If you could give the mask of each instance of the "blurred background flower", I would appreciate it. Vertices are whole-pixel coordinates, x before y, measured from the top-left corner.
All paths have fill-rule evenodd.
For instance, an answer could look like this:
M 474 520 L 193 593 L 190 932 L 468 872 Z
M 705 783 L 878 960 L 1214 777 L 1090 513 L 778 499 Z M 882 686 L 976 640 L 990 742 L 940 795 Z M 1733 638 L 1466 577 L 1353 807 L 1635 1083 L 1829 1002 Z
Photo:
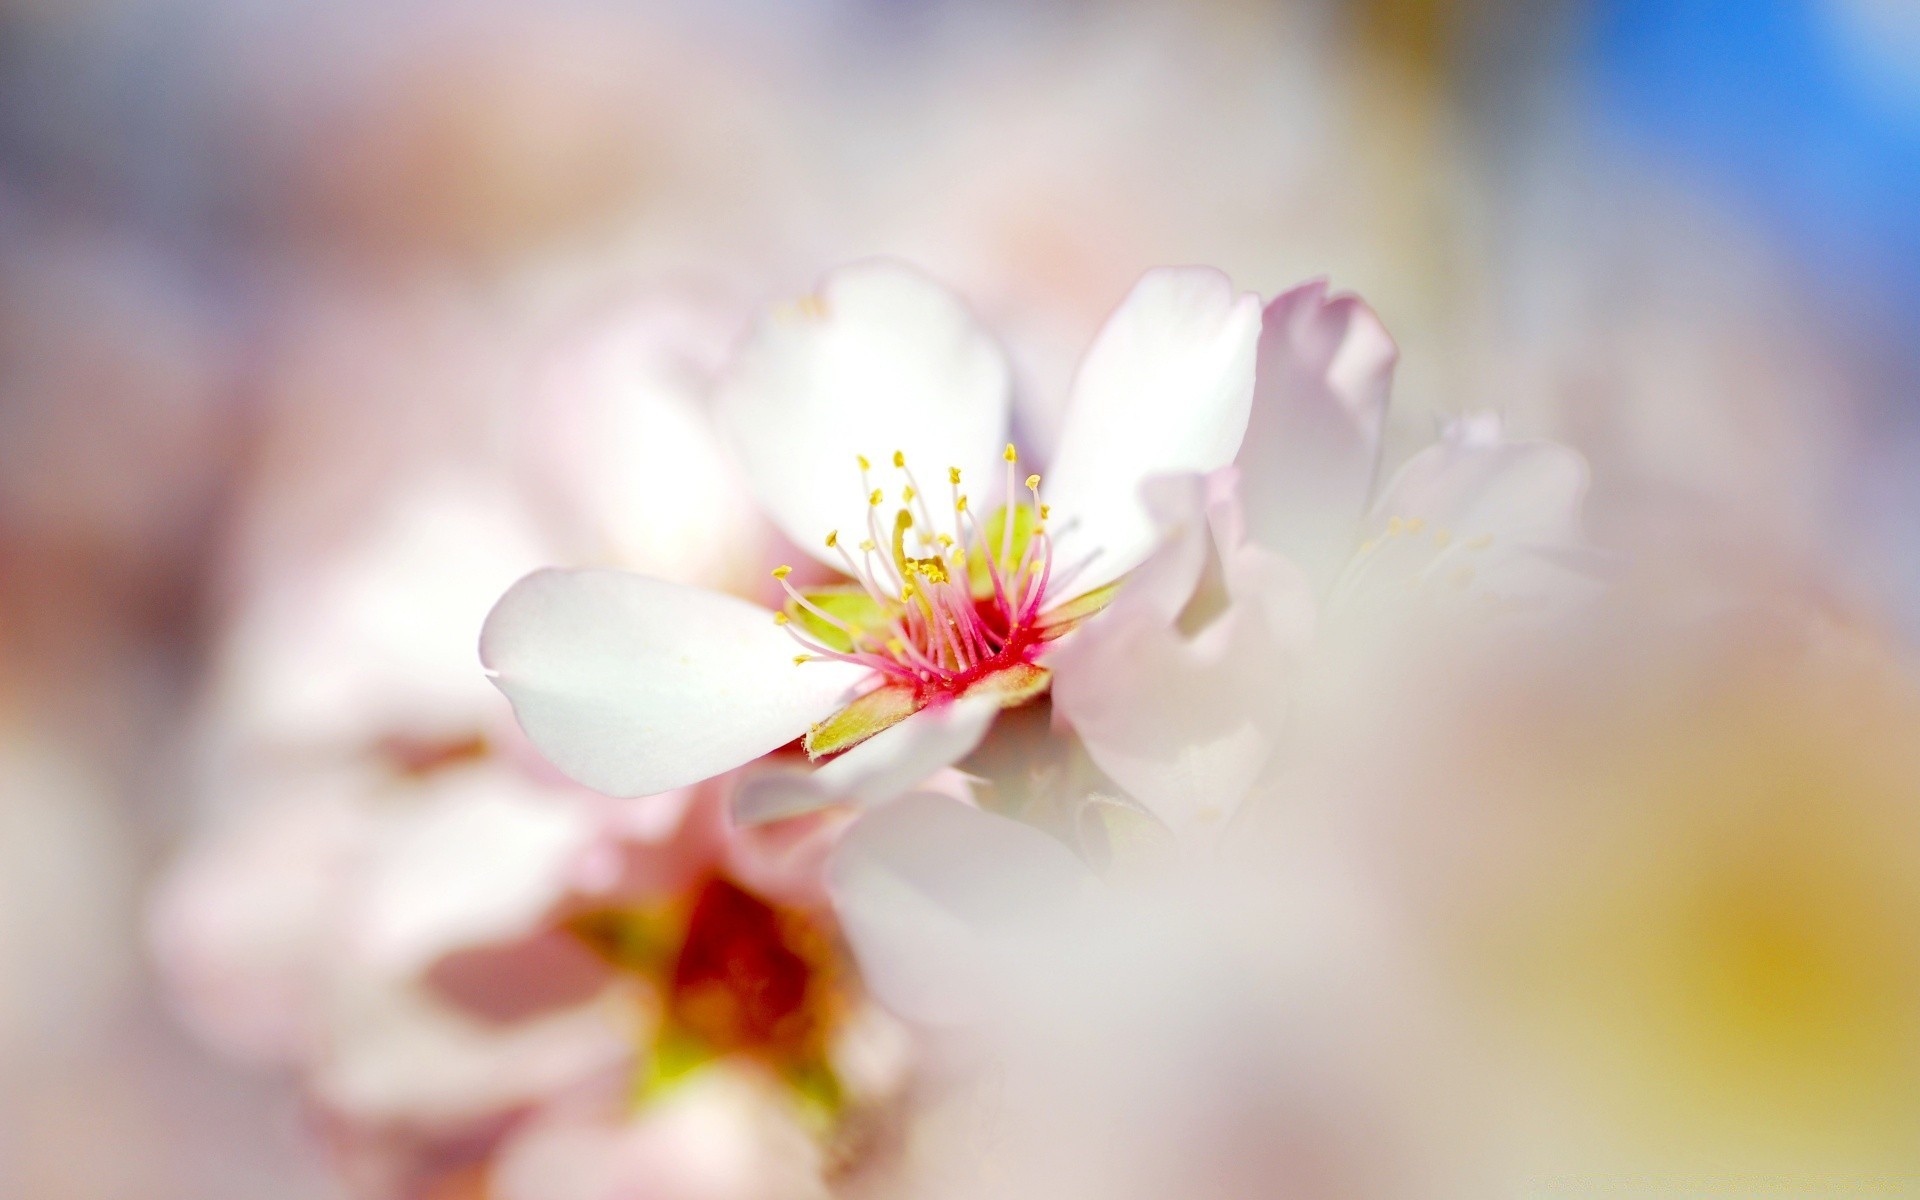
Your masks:
M 1367 298 L 1402 351 L 1381 464 L 1390 473 L 1461 414 L 1493 409 L 1514 437 L 1565 441 L 1592 464 L 1588 533 L 1622 563 L 1621 598 L 1573 632 L 1512 645 L 1495 671 L 1465 645 L 1395 677 L 1327 680 L 1326 737 L 1246 805 L 1275 879 L 1241 918 L 1194 944 L 1177 908 L 1143 945 L 1190 947 L 1185 984 L 1088 1011 L 1087 1028 L 1167 1047 L 1086 1076 L 1210 1097 L 1198 1107 L 1107 1114 L 1153 1132 L 1206 1127 L 1219 1141 L 1140 1138 L 1143 1154 L 1226 1145 L 1192 1194 L 1253 1195 L 1295 1170 L 1303 1195 L 1501 1194 L 1661 1177 L 1675 1194 L 1727 1194 L 1762 1178 L 1909 1186 L 1915 1083 L 1909 642 L 1919 620 L 1920 20 L 1896 0 L 1233 0 L 950 4 L 941 0 L 329 4 L 227 0 L 4 0 L 0 5 L 0 1069 L 0 1194 L 44 1197 L 889 1195 L 935 1163 L 963 1194 L 996 1125 L 1073 1099 L 1073 1045 L 997 1082 L 882 1016 L 866 998 L 818 889 L 835 822 L 733 831 L 715 794 L 616 806 L 554 778 L 526 750 L 473 652 L 481 617 L 512 578 L 546 562 L 624 566 L 768 601 L 766 567 L 794 554 L 758 517 L 708 419 L 709 387 L 756 311 L 849 259 L 895 253 L 953 286 L 1007 342 L 1021 447 L 1053 453 L 1074 360 L 1128 284 L 1153 264 L 1209 262 L 1265 295 L 1322 274 Z M 710 1018 L 699 1067 L 641 1105 L 703 902 L 731 897 L 748 952 L 791 967 L 810 1051 L 796 1058 Z M 971 1194 L 1044 1194 L 1081 1156 L 1071 1127 Z M 1128 953 L 1074 977 L 1082 988 L 1159 969 Z M 987 799 L 1040 794 L 1009 775 Z

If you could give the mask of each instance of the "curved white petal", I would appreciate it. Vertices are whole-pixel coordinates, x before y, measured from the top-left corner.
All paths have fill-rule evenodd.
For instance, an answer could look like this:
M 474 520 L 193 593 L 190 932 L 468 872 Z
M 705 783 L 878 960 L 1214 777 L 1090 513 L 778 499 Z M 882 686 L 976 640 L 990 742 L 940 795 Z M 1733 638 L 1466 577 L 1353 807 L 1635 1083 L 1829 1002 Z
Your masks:
M 1590 477 L 1584 458 L 1570 447 L 1546 440 L 1508 440 L 1493 414 L 1479 414 L 1454 423 L 1439 442 L 1413 456 L 1396 472 L 1374 507 L 1369 524 L 1378 530 L 1394 517 L 1421 518 L 1465 536 L 1489 535 L 1498 540 L 1569 544 L 1581 541 L 1581 510 Z
M 518 581 L 496 604 L 481 635 L 481 657 L 535 745 L 561 770 L 592 789 L 619 796 L 649 795 L 681 787 L 738 766 L 791 740 L 840 705 L 865 672 L 850 665 L 826 662 L 793 663 L 794 646 L 765 609 L 722 594 L 613 570 L 544 570 Z
M 1290 702 L 1298 664 L 1311 640 L 1315 606 L 1306 579 L 1290 562 L 1243 543 L 1230 469 L 1205 480 L 1192 476 L 1153 479 L 1145 490 L 1162 530 L 1162 542 L 1125 584 L 1109 608 L 1066 638 L 1050 656 L 1055 711 L 1071 722 L 1097 766 L 1183 838 L 1216 833 L 1253 786 L 1271 756 Z
M 901 451 L 922 484 L 944 498 L 949 467 L 961 467 L 966 486 L 995 483 L 1009 417 L 1009 371 L 1003 353 L 956 296 L 918 273 L 897 263 L 877 259 L 840 268 L 824 280 L 817 294 L 764 316 L 719 390 L 719 415 L 768 514 L 789 538 L 832 567 L 842 565 L 822 540 L 835 529 L 857 541 L 865 535 L 869 508 L 856 459 L 863 455 L 874 465 L 870 483 L 896 500 L 904 480 L 891 461 Z
M 1587 594 L 1607 569 L 1607 560 L 1587 544 L 1581 529 L 1581 511 L 1588 480 L 1587 464 L 1577 451 L 1554 442 L 1506 440 L 1496 416 L 1485 414 L 1456 422 L 1437 443 L 1409 459 L 1384 489 L 1364 527 L 1365 539 L 1339 579 L 1330 600 L 1339 609 L 1353 613 L 1391 608 L 1408 595 L 1443 601 L 1518 600 L 1528 603 Z
M 1047 473 L 1043 491 L 1053 509 L 1062 564 L 1088 563 L 1073 579 L 1070 591 L 1080 592 L 1110 581 L 1136 565 L 1151 549 L 1157 532 L 1138 492 L 1145 479 L 1156 474 L 1211 471 L 1232 462 L 1247 426 L 1261 323 L 1260 299 L 1252 294 L 1236 294 L 1228 277 L 1209 268 L 1162 268 L 1147 272 L 1102 328 L 1076 373 L 1056 461 Z
M 942 797 L 916 792 L 864 815 L 845 835 L 828 867 L 829 889 L 866 983 L 887 1008 L 906 1018 L 932 1024 L 954 1024 L 978 1018 L 989 1009 L 996 984 L 1032 942 L 1068 915 L 1093 882 L 1090 873 L 1063 845 L 1034 828 Z
M 772 771 L 742 781 L 735 793 L 733 811 L 736 822 L 745 825 L 787 818 L 845 801 L 869 807 L 901 795 L 967 755 L 980 743 L 1001 707 L 996 700 L 974 698 L 927 708 L 862 742 L 815 771 Z
M 822 1150 L 773 1080 L 755 1075 L 750 1068 L 722 1062 L 696 1073 L 632 1116 L 609 1104 L 605 1110 L 556 1107 L 514 1128 L 491 1161 L 486 1194 L 499 1200 L 818 1200 L 826 1195 L 820 1182 Z
M 599 822 L 591 806 L 566 800 L 509 772 L 472 769 L 439 773 L 421 785 L 419 797 L 368 852 L 346 932 L 357 953 L 377 969 L 397 974 L 423 971 L 439 957 L 462 949 L 529 936 L 568 893 L 574 867 L 598 834 Z
M 1357 296 L 1328 296 L 1326 281 L 1314 281 L 1280 295 L 1264 312 L 1252 412 L 1237 462 L 1241 472 L 1241 495 L 1249 533 L 1259 545 L 1292 558 L 1323 590 L 1350 553 L 1374 483 L 1389 389 L 1399 351 L 1375 314 Z
M 530 1107 L 619 1069 L 632 1055 L 630 1022 L 622 1006 L 609 1000 L 578 1005 L 498 1027 L 477 1021 L 451 1008 L 412 981 L 368 973 L 340 979 L 328 1001 L 321 1053 L 302 1080 L 328 1109 L 358 1121 L 428 1128 L 454 1127 Z

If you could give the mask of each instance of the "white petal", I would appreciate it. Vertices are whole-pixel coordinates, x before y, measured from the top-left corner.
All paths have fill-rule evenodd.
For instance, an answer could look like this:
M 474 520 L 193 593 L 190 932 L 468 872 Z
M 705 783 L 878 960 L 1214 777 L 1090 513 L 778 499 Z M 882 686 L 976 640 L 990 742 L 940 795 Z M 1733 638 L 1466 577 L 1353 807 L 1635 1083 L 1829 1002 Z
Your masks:
M 486 1194 L 499 1200 L 815 1200 L 823 1197 L 821 1150 L 774 1079 L 754 1074 L 751 1067 L 723 1063 L 704 1068 L 631 1116 L 610 1104 L 604 1110 L 556 1108 L 514 1128 L 492 1160 Z
M 305 556 L 294 567 L 257 576 L 239 621 L 230 627 L 217 663 L 212 696 L 218 719 L 210 723 L 218 737 L 234 745 L 262 738 L 293 744 L 363 747 L 397 731 L 422 739 L 459 739 L 501 716 L 497 698 L 473 668 L 473 634 L 502 590 L 555 555 L 539 538 L 526 506 L 493 488 L 435 474 L 387 495 L 367 497 L 376 510 L 352 524 L 352 537 Z
M 740 320 L 738 308 L 673 288 L 644 294 L 568 333 L 537 380 L 512 447 L 531 469 L 531 484 L 564 506 L 583 542 L 565 559 L 609 563 L 656 576 L 714 586 L 756 575 L 770 530 L 715 424 L 709 403 L 720 370 L 732 354 Z
M 1050 656 L 1055 710 L 1072 724 L 1097 766 L 1182 837 L 1207 837 L 1220 830 L 1268 763 L 1287 711 L 1297 666 L 1311 638 L 1315 608 L 1307 581 L 1290 562 L 1243 543 L 1229 469 L 1204 482 L 1193 476 L 1151 480 L 1146 490 L 1164 530 L 1160 545 L 1127 581 L 1109 608 L 1063 641 Z
M 377 969 L 397 974 L 421 971 L 439 957 L 456 950 L 530 935 L 567 894 L 573 868 L 599 831 L 592 808 L 529 784 L 514 773 L 482 767 L 441 773 L 421 786 L 417 804 L 395 818 L 392 829 L 370 848 L 347 927 L 357 952 Z
M 925 709 L 854 747 L 813 772 L 773 771 L 742 781 L 734 797 L 734 819 L 741 824 L 753 824 L 794 816 L 845 801 L 869 807 L 901 795 L 967 755 L 979 744 L 1001 707 L 992 699 L 965 699 Z
M 1469 601 L 1485 610 L 1485 600 L 1538 602 L 1589 596 L 1610 564 L 1584 540 L 1581 513 L 1588 478 L 1585 461 L 1574 449 L 1548 441 L 1507 441 L 1495 417 L 1484 415 L 1456 422 L 1438 443 L 1410 458 L 1385 488 L 1363 528 L 1367 539 L 1346 568 L 1328 601 L 1346 617 L 1395 610 L 1408 596 L 1449 605 Z
M 1439 442 L 1409 459 L 1391 480 L 1374 507 L 1369 525 L 1382 529 L 1392 517 L 1420 517 L 1459 536 L 1491 535 L 1494 539 L 1545 544 L 1572 544 L 1581 541 L 1580 512 L 1589 481 L 1586 463 L 1579 453 L 1559 443 L 1540 440 L 1509 440 L 1502 434 L 1497 418 L 1484 413 L 1455 423 Z
M 625 1006 L 610 996 L 531 1019 L 495 1026 L 472 1020 L 411 982 L 368 973 L 352 973 L 337 981 L 327 1009 L 322 1054 L 303 1076 L 303 1083 L 330 1109 L 356 1120 L 444 1128 L 515 1112 L 622 1068 L 632 1058 L 631 1025 Z
M 866 673 L 851 665 L 827 662 L 793 663 L 794 645 L 765 610 L 733 597 L 616 570 L 544 571 L 531 574 L 510 588 L 489 616 L 481 638 L 481 655 L 533 743 L 560 769 L 588 787 L 613 795 L 634 796 L 663 792 L 716 775 L 781 746 L 836 709 Z
M 949 467 L 961 467 L 966 487 L 994 484 L 1009 417 L 1009 371 L 1003 354 L 955 295 L 896 262 L 870 261 L 843 267 L 826 278 L 817 295 L 764 316 L 720 389 L 719 415 L 769 516 L 795 543 L 833 567 L 841 563 L 822 541 L 836 529 L 856 542 L 865 535 L 869 507 L 856 459 L 864 455 L 873 465 L 871 483 L 896 500 L 905 479 L 891 466 L 893 453 L 901 451 L 922 484 L 944 498 Z
M 333 962 L 344 887 L 369 840 L 377 836 L 378 816 L 356 800 L 375 789 L 349 770 L 331 769 L 304 772 L 290 785 L 250 787 L 247 799 L 255 804 L 211 837 L 196 841 L 163 881 L 147 907 L 154 959 L 179 1014 L 214 1048 L 255 1065 L 298 1062 L 316 1044 L 325 1004 L 324 973 Z M 10 822 L 8 846 L 29 847 Z M 53 850 L 43 841 L 36 847 L 44 862 Z M 22 814 L 17 806 L 7 813 L 12 822 Z M 10 879 L 28 878 L 14 870 Z
M 1063 845 L 1032 827 L 941 797 L 920 793 L 903 797 L 863 817 L 846 833 L 829 866 L 829 890 L 866 982 L 882 1002 L 900 1016 L 930 1024 L 953 1024 L 977 1018 L 988 1011 L 996 981 L 1036 937 L 1068 913 L 1093 882 L 1085 867 Z
M 1250 534 L 1259 545 L 1289 557 L 1324 589 L 1351 551 L 1373 486 L 1390 383 L 1399 352 L 1375 314 L 1355 296 L 1328 297 L 1325 281 L 1315 281 L 1278 296 L 1264 312 L 1252 413 L 1239 455 L 1242 500 Z
M 1212 471 L 1233 461 L 1247 426 L 1261 318 L 1258 296 L 1235 293 L 1227 276 L 1207 268 L 1163 268 L 1147 272 L 1103 327 L 1076 373 L 1058 454 L 1042 489 L 1052 507 L 1063 563 L 1090 562 L 1072 583 L 1076 593 L 1113 580 L 1139 562 L 1153 546 L 1156 529 L 1138 494 L 1142 481 L 1155 474 Z

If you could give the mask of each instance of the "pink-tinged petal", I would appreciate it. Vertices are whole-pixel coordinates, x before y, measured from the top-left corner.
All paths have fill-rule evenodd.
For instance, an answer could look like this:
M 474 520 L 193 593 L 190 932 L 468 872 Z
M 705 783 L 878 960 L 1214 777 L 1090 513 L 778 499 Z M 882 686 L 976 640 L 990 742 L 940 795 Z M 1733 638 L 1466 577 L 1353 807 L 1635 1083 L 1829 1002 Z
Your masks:
M 324 970 L 335 942 L 343 888 L 379 820 L 351 799 L 366 782 L 348 771 L 319 771 L 283 796 L 259 788 L 248 798 L 258 803 L 212 838 L 196 841 L 157 888 L 148 912 L 151 953 L 175 1010 L 196 1033 L 222 1052 L 254 1065 L 298 1063 L 319 1039 L 325 1004 Z
M 1478 414 L 1456 421 L 1436 444 L 1409 458 L 1384 489 L 1369 518 L 1370 533 L 1382 530 L 1393 517 L 1422 518 L 1466 538 L 1484 535 L 1539 544 L 1574 544 L 1581 541 L 1581 510 L 1589 480 L 1588 467 L 1579 452 L 1553 441 L 1507 439 L 1496 415 Z
M 440 957 L 461 949 L 530 936 L 569 893 L 575 868 L 599 833 L 600 823 L 583 796 L 530 786 L 515 774 L 483 765 L 443 772 L 421 785 L 417 799 L 367 851 L 352 905 L 344 912 L 346 937 L 355 955 L 374 969 L 398 975 L 418 973 Z
M 1581 527 L 1581 512 L 1588 481 L 1587 463 L 1574 449 L 1552 442 L 1507 440 L 1495 415 L 1482 414 L 1455 422 L 1438 443 L 1415 455 L 1393 477 L 1374 506 L 1363 530 L 1365 537 L 1337 583 L 1329 602 L 1348 614 L 1390 608 L 1409 596 L 1434 601 L 1517 601 L 1528 607 L 1553 598 L 1588 594 L 1610 564 L 1586 542 Z
M 1247 426 L 1261 322 L 1260 299 L 1252 294 L 1236 294 L 1227 276 L 1208 268 L 1162 268 L 1147 272 L 1105 324 L 1077 370 L 1056 462 L 1046 474 L 1043 493 L 1051 505 L 1063 563 L 1087 563 L 1072 579 L 1072 591 L 1086 591 L 1118 577 L 1142 560 L 1156 543 L 1156 528 L 1139 495 L 1140 485 L 1153 474 L 1212 471 L 1233 461 Z
M 513 941 L 472 947 L 442 957 L 424 974 L 422 981 L 431 994 L 464 1014 L 494 1025 L 510 1025 L 583 1004 L 604 991 L 616 978 L 613 967 L 572 931 L 561 927 L 546 927 Z
M 916 792 L 865 815 L 846 833 L 829 866 L 829 890 L 866 982 L 880 1001 L 901 1017 L 928 1024 L 949 1025 L 976 1019 L 989 1011 L 996 983 L 1035 937 L 1069 914 L 1093 883 L 1088 870 L 1065 846 L 1034 828 L 943 797 Z
M 489 616 L 481 638 L 481 657 L 532 741 L 558 768 L 587 786 L 612 795 L 633 796 L 663 792 L 716 775 L 781 746 L 842 705 L 866 672 L 847 663 L 793 663 L 794 646 L 767 610 L 723 594 L 611 570 L 545 570 L 529 575 L 509 589 Z
M 1110 608 L 1061 643 L 1051 656 L 1054 709 L 1071 723 L 1097 765 L 1176 833 L 1188 838 L 1219 830 L 1267 766 L 1287 712 L 1298 664 L 1312 636 L 1315 606 L 1307 580 L 1290 562 L 1243 543 L 1229 470 L 1208 481 L 1191 475 L 1151 481 L 1147 496 L 1165 531 L 1163 543 L 1128 579 Z
M 417 982 L 357 973 L 336 981 L 328 1004 L 322 1050 L 303 1079 L 319 1103 L 350 1120 L 405 1123 L 443 1128 L 521 1111 L 590 1082 L 630 1068 L 632 1054 L 630 998 L 606 993 L 590 1002 L 506 1025 L 489 1025 L 451 1007 Z
M 779 905 L 823 911 L 831 904 L 825 889 L 825 866 L 829 855 L 858 813 L 850 809 L 830 809 L 768 824 L 731 826 L 726 859 L 726 874 L 751 892 Z
M 1002 706 L 994 698 L 965 698 L 925 709 L 864 742 L 812 772 L 773 771 L 744 780 L 735 793 L 733 815 L 740 824 L 755 824 L 794 816 L 838 803 L 872 806 L 906 793 L 971 752 L 979 743 Z
M 1374 483 L 1388 395 L 1399 352 L 1376 315 L 1355 295 L 1328 296 L 1326 282 L 1317 280 L 1282 294 L 1267 306 L 1263 318 L 1252 412 L 1239 457 L 1242 501 L 1251 537 L 1261 546 L 1291 558 L 1324 590 L 1350 553 Z
M 565 331 L 531 386 L 512 448 L 538 498 L 560 508 L 581 537 L 563 556 L 571 560 L 614 562 L 642 573 L 715 586 L 756 576 L 770 530 L 715 426 L 709 402 L 718 374 L 731 355 L 741 319 L 740 308 L 679 287 L 648 292 Z
M 719 415 L 768 514 L 789 538 L 830 566 L 841 568 L 841 559 L 823 545 L 827 533 L 837 530 L 855 542 L 866 536 L 869 507 L 857 460 L 862 455 L 872 463 L 871 484 L 896 500 L 905 481 L 891 459 L 899 451 L 922 484 L 944 498 L 949 467 L 961 467 L 965 486 L 999 485 L 996 471 L 1009 419 L 1009 370 L 1003 353 L 955 295 L 897 262 L 875 260 L 846 266 L 826 277 L 817 293 L 763 317 L 719 390 Z
M 491 1172 L 488 1194 L 500 1200 L 818 1200 L 826 1194 L 821 1183 L 821 1152 L 774 1081 L 750 1070 L 724 1065 L 705 1069 L 639 1112 L 628 1116 L 617 1109 L 573 1111 L 558 1107 L 517 1128 L 502 1145 Z

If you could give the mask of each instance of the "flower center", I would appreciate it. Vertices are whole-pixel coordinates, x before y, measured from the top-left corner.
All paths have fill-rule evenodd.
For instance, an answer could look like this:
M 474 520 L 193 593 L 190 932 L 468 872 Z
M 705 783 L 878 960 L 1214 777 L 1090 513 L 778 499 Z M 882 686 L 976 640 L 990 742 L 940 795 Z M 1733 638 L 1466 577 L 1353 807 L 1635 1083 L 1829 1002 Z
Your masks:
M 831 660 L 858 663 L 920 693 L 959 693 L 993 672 L 1028 662 L 1054 633 L 1041 618 L 1053 573 L 1053 545 L 1046 523 L 1050 510 L 1040 499 L 1040 475 L 1018 476 L 1018 450 L 1010 443 L 1005 449 L 1005 502 L 987 521 L 979 520 L 962 488 L 959 468 L 948 469 L 950 499 L 938 519 L 901 451 L 892 456 L 901 481 L 890 531 L 883 524 L 887 490 L 873 486 L 871 462 L 859 457 L 860 483 L 868 499 L 866 536 L 852 549 L 837 529 L 826 536 L 826 545 L 837 552 L 855 587 L 806 592 L 789 583 L 786 565 L 772 572 L 789 594 L 788 609 L 775 617 L 805 650 L 795 661 Z

